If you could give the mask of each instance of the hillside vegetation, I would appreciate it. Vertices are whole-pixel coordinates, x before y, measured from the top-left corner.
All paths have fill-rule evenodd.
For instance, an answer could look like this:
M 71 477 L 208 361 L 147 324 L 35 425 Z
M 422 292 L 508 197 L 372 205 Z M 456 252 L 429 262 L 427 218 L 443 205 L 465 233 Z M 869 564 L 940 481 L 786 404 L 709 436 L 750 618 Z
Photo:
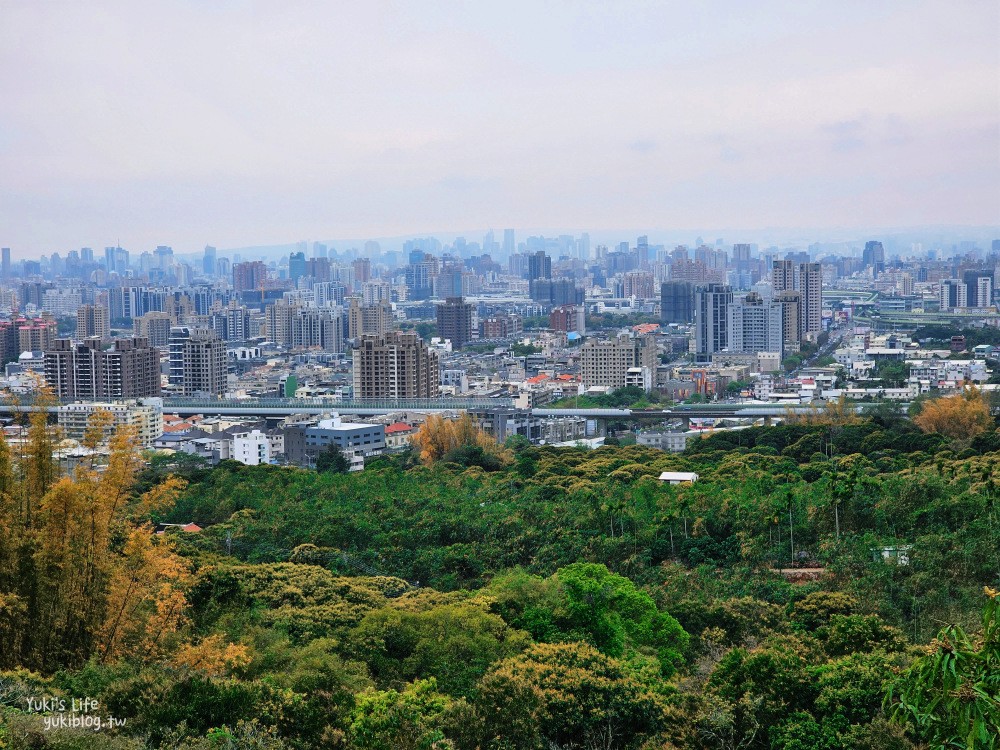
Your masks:
M 833 420 L 720 433 L 698 441 L 680 456 L 635 446 L 592 451 L 532 447 L 517 439 L 497 448 L 473 436 L 468 446 L 374 460 L 363 473 L 341 474 L 225 462 L 214 469 L 157 460 L 142 470 L 125 434 L 115 441 L 107 469 L 88 466 L 61 478 L 41 423 L 22 460 L 0 453 L 0 717 L 0 748 L 233 748 L 680 749 L 995 748 L 1000 735 L 998 633 L 995 596 L 1000 584 L 1000 522 L 994 473 L 1000 444 L 995 428 L 969 440 L 922 431 L 889 410 L 841 424 Z M 44 729 L 45 711 L 30 710 L 27 697 L 93 698 L 125 725 L 96 731 Z M 198 522 L 204 532 L 151 535 L 151 521 Z M 662 471 L 696 471 L 697 484 L 670 486 L 657 480 Z

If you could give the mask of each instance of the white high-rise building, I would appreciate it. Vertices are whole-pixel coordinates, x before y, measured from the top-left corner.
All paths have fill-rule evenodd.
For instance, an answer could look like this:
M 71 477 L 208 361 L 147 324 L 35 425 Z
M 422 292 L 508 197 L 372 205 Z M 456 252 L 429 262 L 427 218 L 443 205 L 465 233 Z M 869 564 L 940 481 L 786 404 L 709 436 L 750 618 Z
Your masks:
M 988 307 L 992 304 L 993 292 L 993 278 L 986 276 L 981 276 L 976 279 L 976 297 L 979 307 Z
M 778 260 L 773 262 L 772 271 L 772 283 L 773 293 L 777 295 L 782 292 L 794 291 L 799 293 L 799 334 L 803 339 L 822 330 L 822 266 L 818 263 L 796 263 L 790 260 Z
M 782 320 L 784 307 L 783 302 L 776 300 L 765 300 L 758 295 L 752 292 L 729 306 L 728 315 L 729 351 L 744 353 L 776 352 L 783 358 L 784 337 Z
M 732 288 L 727 285 L 712 283 L 697 288 L 695 294 L 695 330 L 696 358 L 700 361 L 711 361 L 711 355 L 727 348 L 729 344 L 728 329 L 729 316 L 728 309 L 733 300 Z
M 967 285 L 961 279 L 946 279 L 941 281 L 939 291 L 939 306 L 941 310 L 950 310 L 968 307 Z

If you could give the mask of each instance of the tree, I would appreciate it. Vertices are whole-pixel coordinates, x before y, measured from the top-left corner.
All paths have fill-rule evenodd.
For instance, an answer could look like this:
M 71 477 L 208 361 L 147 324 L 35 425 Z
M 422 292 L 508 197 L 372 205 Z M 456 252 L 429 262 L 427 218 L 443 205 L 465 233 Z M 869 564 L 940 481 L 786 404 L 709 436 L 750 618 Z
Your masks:
M 622 662 L 605 655 L 585 643 L 537 644 L 522 655 L 500 662 L 480 683 L 477 707 L 481 722 L 482 747 L 532 750 L 551 747 L 577 747 L 622 750 L 638 747 L 665 726 L 669 714 L 661 698 L 628 672 Z
M 929 646 L 926 655 L 916 660 L 888 691 L 885 702 L 886 710 L 891 708 L 893 721 L 912 725 L 917 735 L 934 748 L 954 748 L 964 750 L 994 750 L 1000 746 L 1000 626 L 998 592 L 987 587 L 985 591 L 987 598 L 982 611 L 982 632 L 973 640 L 960 626 L 952 625 L 943 628 Z
M 435 415 L 429 415 L 414 437 L 413 444 L 424 464 L 432 464 L 457 449 L 469 447 L 478 447 L 485 453 L 489 454 L 502 463 L 506 463 L 510 457 L 510 453 L 496 443 L 495 439 L 478 427 L 468 414 L 464 413 L 459 419 L 448 419 Z
M 349 734 L 352 746 L 363 750 L 435 750 L 449 747 L 445 731 L 450 716 L 461 712 L 464 702 L 455 702 L 438 692 L 435 680 L 431 678 L 410 683 L 403 690 L 373 691 L 360 694 L 351 721 Z
M 846 396 L 842 395 L 835 401 L 827 401 L 823 407 L 814 406 L 806 413 L 795 412 L 789 407 L 786 411 L 784 418 L 788 425 L 818 425 L 840 427 L 859 423 L 860 419 L 853 405 L 847 400 Z
M 737 396 L 752 385 L 746 381 L 733 381 L 726 385 L 727 394 L 731 396 Z
M 427 610 L 414 612 L 394 609 L 381 609 L 370 612 L 350 635 L 351 651 L 360 655 L 369 665 L 378 684 L 383 686 L 425 677 L 434 677 L 442 692 L 455 696 L 470 696 L 477 681 L 493 663 L 522 651 L 532 642 L 528 634 L 508 626 L 502 618 L 475 605 L 456 603 L 433 607 Z
M 522 357 L 542 352 L 541 348 L 533 345 L 516 342 L 511 347 L 512 356 L 517 357 Z
M 103 468 L 81 463 L 73 476 L 60 476 L 52 453 L 53 437 L 43 419 L 32 418 L 26 455 L 14 465 L 0 434 L 0 517 L 6 530 L 0 538 L 0 607 L 0 667 L 23 666 L 45 672 L 79 664 L 97 654 L 110 658 L 128 654 L 151 660 L 160 654 L 167 640 L 185 621 L 185 591 L 189 581 L 188 563 L 174 553 L 167 541 L 153 536 L 147 522 L 150 515 L 172 504 L 184 483 L 168 478 L 140 496 L 134 490 L 140 464 L 133 429 L 122 426 L 111 436 Z M 98 440 L 98 429 L 86 439 Z M 96 420 L 100 430 L 106 420 Z
M 602 652 L 615 657 L 644 652 L 657 657 L 662 674 L 670 676 L 682 662 L 690 637 L 672 616 L 658 610 L 652 598 L 627 578 L 610 572 L 603 564 L 575 563 L 560 569 L 548 580 L 518 572 L 496 578 L 489 590 L 502 616 L 514 626 L 528 631 L 536 640 L 559 641 L 585 641 Z
M 920 412 L 912 420 L 925 433 L 935 432 L 956 439 L 969 439 L 985 432 L 994 426 L 994 421 L 990 412 L 989 403 L 983 392 L 973 386 L 967 386 L 960 395 L 934 399 L 923 403 Z
M 316 471 L 323 473 L 333 473 L 344 474 L 349 472 L 350 468 L 350 462 L 343 452 L 339 445 L 335 443 L 331 443 L 316 456 Z

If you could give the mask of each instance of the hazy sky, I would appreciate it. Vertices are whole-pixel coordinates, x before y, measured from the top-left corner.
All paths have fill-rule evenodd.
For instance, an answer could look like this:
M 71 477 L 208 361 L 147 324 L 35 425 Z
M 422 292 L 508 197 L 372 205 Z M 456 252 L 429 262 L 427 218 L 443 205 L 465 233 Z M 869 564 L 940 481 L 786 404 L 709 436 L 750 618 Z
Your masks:
M 860 226 L 1000 223 L 1000 4 L 994 1 L 761 2 L 425 2 L 73 2 L 0 0 L 0 244 L 12 246 L 15 257 L 115 242 L 137 252 L 165 243 L 184 253 L 209 243 L 224 247 L 340 237 L 384 236 L 493 226 L 650 229 L 675 227 Z

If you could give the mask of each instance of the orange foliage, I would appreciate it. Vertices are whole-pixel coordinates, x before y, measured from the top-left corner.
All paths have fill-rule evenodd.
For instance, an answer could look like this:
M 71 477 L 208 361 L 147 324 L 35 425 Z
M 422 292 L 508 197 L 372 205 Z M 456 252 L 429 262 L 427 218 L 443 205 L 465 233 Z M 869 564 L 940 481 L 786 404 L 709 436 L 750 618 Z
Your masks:
M 137 527 L 130 532 L 122 556 L 117 559 L 112 571 L 107 594 L 107 615 L 100 630 L 99 649 L 104 659 L 123 656 L 153 657 L 160 648 L 164 637 L 180 628 L 186 621 L 184 592 L 190 584 L 191 576 L 187 561 L 173 553 L 167 542 L 154 536 L 149 527 Z
M 920 412 L 914 419 L 914 423 L 925 432 L 935 432 L 955 439 L 966 439 L 974 437 L 994 427 L 994 422 L 987 397 L 983 392 L 973 386 L 969 386 L 959 395 L 935 399 L 924 403 Z
M 171 477 L 139 497 L 135 492 L 136 477 L 142 466 L 133 428 L 121 427 L 111 435 L 106 453 L 94 452 L 94 460 L 80 463 L 72 475 L 61 475 L 53 454 L 54 435 L 41 412 L 32 415 L 23 455 L 16 461 L 0 433 L 0 645 L 0 669 L 22 666 L 44 671 L 81 663 L 96 653 L 106 659 L 127 656 L 155 659 L 171 647 L 172 636 L 187 623 L 185 593 L 192 580 L 187 561 L 175 554 L 166 540 L 155 537 L 146 521 L 151 513 L 170 507 L 184 483 Z M 85 440 L 95 449 L 112 426 L 110 415 L 97 413 Z
M 501 448 L 491 436 L 477 426 L 468 414 L 463 414 L 459 419 L 447 419 L 434 415 L 430 415 L 414 436 L 413 443 L 420 455 L 420 459 L 426 464 L 430 464 L 442 458 L 452 450 L 465 446 L 476 446 L 505 460 L 508 452 Z
M 206 637 L 198 644 L 189 644 L 180 648 L 174 656 L 172 660 L 175 666 L 181 667 L 201 672 L 209 676 L 222 676 L 231 671 L 249 664 L 251 659 L 247 647 L 242 645 L 225 644 L 221 635 L 215 634 Z

